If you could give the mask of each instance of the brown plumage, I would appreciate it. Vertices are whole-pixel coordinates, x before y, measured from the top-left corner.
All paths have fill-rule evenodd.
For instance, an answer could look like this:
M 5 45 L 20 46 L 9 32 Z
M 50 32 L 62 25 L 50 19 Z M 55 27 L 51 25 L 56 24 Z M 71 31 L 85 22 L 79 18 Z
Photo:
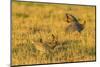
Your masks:
M 85 21 L 84 24 L 80 24 L 77 18 L 74 16 L 70 14 L 66 14 L 66 16 L 67 20 L 66 21 L 71 24 L 66 28 L 66 31 L 76 31 L 80 32 L 84 29 Z
M 58 39 L 53 33 L 52 35 L 52 47 L 50 48 L 54 49 L 59 43 L 58 44 Z

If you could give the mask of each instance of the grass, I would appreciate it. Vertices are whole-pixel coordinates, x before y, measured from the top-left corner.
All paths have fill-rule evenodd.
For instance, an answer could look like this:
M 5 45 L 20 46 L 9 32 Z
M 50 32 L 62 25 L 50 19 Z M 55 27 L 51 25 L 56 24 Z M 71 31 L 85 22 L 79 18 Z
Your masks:
M 94 61 L 96 56 L 95 55 L 96 51 L 95 46 L 95 8 L 94 6 L 86 6 L 72 5 L 54 4 L 49 4 L 43 3 L 45 4 L 39 3 L 33 3 L 21 2 L 17 2 L 13 1 L 12 4 L 12 65 L 16 65 L 31 64 L 39 64 L 52 63 L 69 62 L 88 61 Z M 76 32 L 72 32 L 70 33 L 65 31 L 65 28 L 69 25 L 66 21 L 65 13 L 69 13 L 77 17 L 78 18 L 80 23 L 86 22 L 84 30 L 80 33 Z M 56 37 L 55 38 L 56 42 L 53 41 L 52 34 Z M 39 42 L 42 38 L 43 42 Z M 40 45 L 37 49 L 36 45 Z M 53 49 L 52 46 L 55 46 Z

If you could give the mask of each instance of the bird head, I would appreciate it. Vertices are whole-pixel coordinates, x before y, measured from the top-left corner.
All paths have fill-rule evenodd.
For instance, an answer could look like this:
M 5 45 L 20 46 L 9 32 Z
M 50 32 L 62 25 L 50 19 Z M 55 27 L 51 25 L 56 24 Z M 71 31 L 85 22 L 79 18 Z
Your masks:
M 66 13 L 66 19 L 67 23 L 70 23 L 74 21 L 75 17 L 70 14 Z

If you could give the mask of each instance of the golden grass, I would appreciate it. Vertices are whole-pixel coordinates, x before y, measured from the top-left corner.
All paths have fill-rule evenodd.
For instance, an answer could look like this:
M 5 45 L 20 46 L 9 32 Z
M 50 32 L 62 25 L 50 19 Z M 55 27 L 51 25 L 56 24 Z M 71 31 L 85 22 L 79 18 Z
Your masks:
M 45 4 L 39 3 L 35 3 L 17 2 L 13 1 L 12 6 L 12 65 L 16 65 L 31 64 L 38 64 L 53 63 L 68 62 L 87 61 L 92 61 L 96 60 L 95 57 L 95 7 L 93 6 L 86 6 L 72 5 L 54 4 L 49 4 L 43 3 Z M 66 21 L 65 13 L 69 13 L 77 17 L 81 24 L 82 23 L 85 21 L 87 21 L 86 22 L 84 30 L 80 33 L 76 32 L 69 33 L 65 31 L 65 29 L 68 25 L 68 23 Z M 57 39 L 57 44 L 53 42 L 52 35 L 53 34 L 54 34 L 56 41 Z M 56 45 L 55 49 L 51 47 L 54 45 Z M 40 39 L 44 40 L 42 41 L 44 42 L 40 42 Z

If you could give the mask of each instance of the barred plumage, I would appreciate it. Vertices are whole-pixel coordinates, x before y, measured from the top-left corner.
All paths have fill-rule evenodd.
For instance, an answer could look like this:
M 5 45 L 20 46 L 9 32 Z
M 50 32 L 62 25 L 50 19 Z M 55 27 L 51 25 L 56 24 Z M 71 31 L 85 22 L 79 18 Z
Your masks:
M 85 21 L 84 24 L 80 24 L 77 18 L 74 16 L 70 14 L 66 14 L 68 24 L 69 22 L 70 24 L 66 29 L 66 31 L 76 31 L 80 32 L 84 29 Z

